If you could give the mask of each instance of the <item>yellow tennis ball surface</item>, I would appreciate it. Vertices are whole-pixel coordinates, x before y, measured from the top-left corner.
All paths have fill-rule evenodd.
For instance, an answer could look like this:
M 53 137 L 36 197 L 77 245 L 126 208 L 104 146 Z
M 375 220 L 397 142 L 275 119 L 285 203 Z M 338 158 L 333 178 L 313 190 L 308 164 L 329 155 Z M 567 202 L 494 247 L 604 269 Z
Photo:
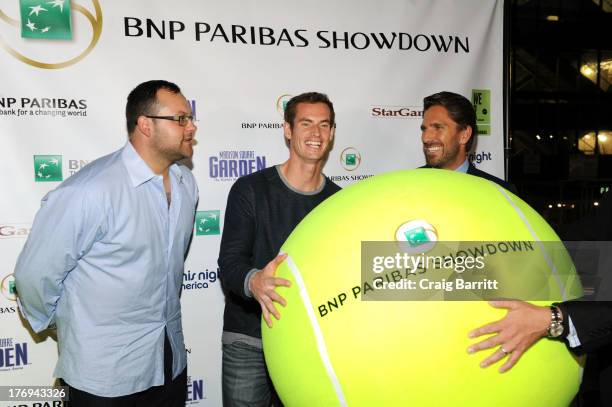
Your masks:
M 277 270 L 277 276 L 292 280 L 291 288 L 279 287 L 276 291 L 287 300 L 287 308 L 280 307 L 281 319 L 270 329 L 262 322 L 262 332 L 266 362 L 275 387 L 285 406 L 494 406 L 568 406 L 578 388 L 583 368 L 561 342 L 543 338 L 527 351 L 511 371 L 501 374 L 496 370 L 500 364 L 482 370 L 478 363 L 491 352 L 485 351 L 470 355 L 465 349 L 475 342 L 466 336 L 473 329 L 503 317 L 507 311 L 493 308 L 484 301 L 363 301 L 362 297 L 367 288 L 361 278 L 361 241 L 395 241 L 400 226 L 415 220 L 430 225 L 438 242 L 479 241 L 515 241 L 552 242 L 560 240 L 550 226 L 522 200 L 492 182 L 476 177 L 444 170 L 418 169 L 380 175 L 346 188 L 322 203 L 303 220 L 280 249 L 290 256 Z M 572 261 L 566 253 L 542 260 L 543 264 L 567 277 L 574 273 Z M 549 281 L 553 301 L 581 296 L 580 285 L 569 288 L 551 277 Z M 525 287 L 532 283 L 529 270 L 516 270 L 515 263 L 497 263 L 499 275 L 511 275 Z

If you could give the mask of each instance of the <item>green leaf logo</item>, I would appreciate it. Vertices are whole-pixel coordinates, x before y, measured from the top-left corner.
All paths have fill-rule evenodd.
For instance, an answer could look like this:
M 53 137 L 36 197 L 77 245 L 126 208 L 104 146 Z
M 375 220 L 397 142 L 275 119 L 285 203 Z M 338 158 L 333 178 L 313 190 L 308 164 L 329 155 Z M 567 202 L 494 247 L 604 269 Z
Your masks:
M 220 235 L 220 210 L 208 210 L 206 211 L 196 211 L 195 226 L 196 236 L 207 235 Z
M 70 0 L 20 0 L 21 28 L 21 36 L 24 38 L 45 39 L 66 40 L 72 39 L 71 16 Z
M 34 164 L 35 182 L 55 182 L 63 180 L 62 169 L 62 155 L 34 155 Z

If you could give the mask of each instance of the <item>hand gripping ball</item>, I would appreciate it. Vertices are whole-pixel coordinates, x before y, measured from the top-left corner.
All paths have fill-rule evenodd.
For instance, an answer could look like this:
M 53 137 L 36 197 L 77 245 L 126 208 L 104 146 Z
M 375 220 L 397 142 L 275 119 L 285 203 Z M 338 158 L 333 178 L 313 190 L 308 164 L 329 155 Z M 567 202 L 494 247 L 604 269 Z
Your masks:
M 418 301 L 366 301 L 362 298 L 367 290 L 361 275 L 361 241 L 372 241 L 403 241 L 429 242 L 429 251 L 437 242 L 480 241 L 500 242 L 527 241 L 540 249 L 535 256 L 541 264 L 523 264 L 514 260 L 503 262 L 505 255 L 497 256 L 495 273 L 503 281 L 523 287 L 546 285 L 553 301 L 581 296 L 580 284 L 568 285 L 568 277 L 576 277 L 568 253 L 547 254 L 540 243 L 560 240 L 550 226 L 522 200 L 492 182 L 472 176 L 443 170 L 419 169 L 391 173 L 371 178 L 340 191 L 313 210 L 294 230 L 281 249 L 288 257 L 277 270 L 277 275 L 292 281 L 292 287 L 276 289 L 289 302 L 271 329 L 262 324 L 265 359 L 276 390 L 286 406 L 467 406 L 472 407 L 567 406 L 577 391 L 582 373 L 581 365 L 560 341 L 542 339 L 526 352 L 516 366 L 507 373 L 499 374 L 495 365 L 483 370 L 479 365 L 486 352 L 469 355 L 465 349 L 474 342 L 466 337 L 470 330 L 503 317 L 506 311 L 492 308 L 484 301 L 436 301 L 436 296 Z M 418 226 L 406 231 L 405 225 Z

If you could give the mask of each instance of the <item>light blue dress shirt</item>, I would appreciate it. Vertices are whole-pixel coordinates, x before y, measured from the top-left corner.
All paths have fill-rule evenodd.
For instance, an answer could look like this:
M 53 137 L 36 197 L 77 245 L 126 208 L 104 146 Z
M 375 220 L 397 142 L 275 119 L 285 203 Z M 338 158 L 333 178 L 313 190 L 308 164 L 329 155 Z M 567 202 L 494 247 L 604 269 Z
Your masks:
M 39 332 L 53 324 L 57 326 L 59 357 L 54 376 L 62 378 L 73 387 L 99 396 L 113 397 L 136 393 L 164 383 L 164 332 L 167 331 L 173 354 L 173 379 L 186 368 L 186 356 L 181 321 L 180 292 L 184 268 L 184 259 L 192 234 L 198 190 L 194 177 L 186 167 L 173 164 L 169 171 L 172 191 L 170 208 L 164 191 L 162 175 L 155 175 L 129 142 L 121 150 L 95 160 L 45 196 L 35 219 L 31 233 L 18 259 L 14 275 L 21 309 L 35 331 Z
M 459 167 L 455 169 L 456 172 L 467 173 L 469 166 L 469 161 L 466 159 Z

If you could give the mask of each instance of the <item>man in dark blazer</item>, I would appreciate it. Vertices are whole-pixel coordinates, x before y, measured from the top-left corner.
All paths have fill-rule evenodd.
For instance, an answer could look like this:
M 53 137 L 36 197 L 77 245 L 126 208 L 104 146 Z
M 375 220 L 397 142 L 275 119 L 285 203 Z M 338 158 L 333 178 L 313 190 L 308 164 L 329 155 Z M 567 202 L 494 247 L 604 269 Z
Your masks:
M 499 368 L 500 372 L 508 371 L 516 364 L 524 352 L 536 342 L 545 337 L 564 341 L 570 350 L 577 355 L 588 355 L 578 400 L 580 406 L 612 406 L 612 302 L 605 301 L 611 299 L 604 297 L 599 302 L 574 300 L 553 304 L 553 308 L 536 306 L 522 301 L 492 301 L 491 306 L 508 309 L 507 315 L 501 320 L 486 325 L 471 332 L 470 337 L 475 338 L 483 335 L 496 334 L 467 348 L 469 353 L 496 347 L 499 348 L 480 363 L 483 368 L 507 357 L 505 363 Z M 612 241 L 612 194 L 608 191 L 596 211 L 561 231 L 561 235 L 567 240 L 580 241 Z M 610 256 L 607 243 L 600 247 L 600 256 Z M 610 264 L 610 259 L 606 258 L 598 263 L 605 266 Z M 600 292 L 610 291 L 608 287 L 599 287 Z M 610 270 L 600 270 L 600 275 Z
M 425 168 L 436 168 L 457 171 L 480 177 L 494 182 L 516 194 L 516 188 L 510 183 L 478 169 L 468 160 L 468 154 L 474 144 L 477 133 L 476 114 L 472 103 L 464 96 L 451 92 L 443 91 L 424 98 L 424 112 L 423 121 L 421 125 L 423 150 L 426 161 Z

